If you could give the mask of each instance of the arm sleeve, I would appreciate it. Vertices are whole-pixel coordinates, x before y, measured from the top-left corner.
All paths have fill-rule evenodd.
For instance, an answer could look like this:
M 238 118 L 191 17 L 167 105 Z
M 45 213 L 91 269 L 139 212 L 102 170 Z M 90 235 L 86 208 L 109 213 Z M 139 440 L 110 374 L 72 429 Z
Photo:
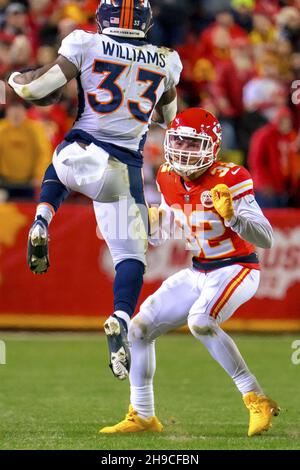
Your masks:
M 177 52 L 173 51 L 171 57 L 170 56 L 169 71 L 169 75 L 168 80 L 166 84 L 165 91 L 167 91 L 173 87 L 178 85 L 183 67 L 182 63 L 179 56 Z
M 261 248 L 268 249 L 272 247 L 274 239 L 272 227 L 267 219 L 263 214 L 253 195 L 249 194 L 239 199 L 233 201 L 234 207 L 235 215 L 229 222 L 225 221 L 225 225 L 229 227 L 243 239 L 256 246 Z
M 81 70 L 83 61 L 83 50 L 82 45 L 86 42 L 84 34 L 87 34 L 83 31 L 79 30 L 76 30 L 63 39 L 61 46 L 58 52 L 58 54 L 63 56 L 75 65 L 79 72 Z

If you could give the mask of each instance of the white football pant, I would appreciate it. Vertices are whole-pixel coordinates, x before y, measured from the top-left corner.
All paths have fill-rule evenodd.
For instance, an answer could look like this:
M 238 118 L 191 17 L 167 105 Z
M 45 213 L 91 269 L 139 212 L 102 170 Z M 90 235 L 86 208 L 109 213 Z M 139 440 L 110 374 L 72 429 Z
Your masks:
M 68 189 L 78 192 L 93 200 L 96 219 L 102 235 L 108 245 L 115 266 L 126 259 L 136 259 L 146 265 L 146 253 L 148 246 L 147 236 L 148 232 L 148 213 L 143 194 L 142 170 L 140 168 L 130 167 L 111 156 L 98 146 L 91 144 L 83 148 L 76 142 L 62 149 L 59 154 L 55 151 L 53 159 L 53 164 L 60 180 Z
M 249 371 L 233 340 L 221 329 L 219 325 L 230 318 L 239 307 L 254 296 L 259 284 L 260 274 L 258 270 L 246 268 L 239 265 L 233 265 L 205 273 L 200 272 L 192 268 L 183 270 L 175 274 L 164 281 L 161 287 L 142 304 L 139 314 L 131 321 L 129 332 L 132 360 L 130 375 L 131 389 L 131 403 L 140 416 L 145 417 L 154 416 L 153 378 L 156 366 L 154 340 L 161 335 L 166 333 L 187 323 L 190 330 L 194 337 L 203 343 L 213 357 L 226 371 L 231 377 L 242 394 L 254 391 L 259 394 L 263 393 L 255 378 Z M 170 351 L 170 352 L 176 362 L 176 351 Z

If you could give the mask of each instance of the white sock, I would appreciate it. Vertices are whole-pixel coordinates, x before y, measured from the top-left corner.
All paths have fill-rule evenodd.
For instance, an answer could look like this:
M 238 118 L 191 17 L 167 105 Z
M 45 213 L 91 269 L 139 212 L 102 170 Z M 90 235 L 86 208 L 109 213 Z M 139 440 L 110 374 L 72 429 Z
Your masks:
M 213 334 L 203 335 L 199 335 L 193 331 L 193 335 L 203 343 L 213 357 L 231 377 L 240 392 L 244 395 L 250 392 L 254 392 L 259 395 L 265 395 L 254 375 L 252 375 L 233 340 L 218 326 L 214 326 L 214 330 Z
M 124 320 L 127 326 L 127 330 L 128 330 L 130 321 L 130 316 L 125 312 L 119 310 L 114 312 L 114 315 L 123 320 Z
M 55 214 L 54 210 L 49 204 L 45 203 L 42 203 L 38 205 L 36 212 L 35 220 L 36 220 L 38 216 L 42 216 L 48 223 L 49 226 L 51 222 L 53 217 Z
M 135 411 L 137 411 L 138 415 L 143 418 L 146 419 L 155 415 L 154 404 L 154 398 L 153 385 L 151 384 L 141 387 L 136 387 L 131 385 L 130 389 L 131 393 L 131 403 Z
M 129 333 L 129 339 L 131 346 L 131 356 L 132 360 L 131 364 L 130 375 L 131 404 L 140 417 L 145 418 L 151 417 L 155 415 L 154 398 L 153 383 L 153 379 L 156 367 L 155 346 L 154 341 L 149 342 L 149 341 L 132 338 Z

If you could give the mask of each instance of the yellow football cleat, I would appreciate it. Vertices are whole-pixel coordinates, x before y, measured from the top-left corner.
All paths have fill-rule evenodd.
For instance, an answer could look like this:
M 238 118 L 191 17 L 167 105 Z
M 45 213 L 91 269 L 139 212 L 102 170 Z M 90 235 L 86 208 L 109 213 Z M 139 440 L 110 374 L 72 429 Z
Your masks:
M 272 427 L 272 416 L 278 416 L 280 409 L 277 403 L 268 397 L 255 395 L 257 394 L 253 392 L 250 392 L 243 397 L 243 400 L 250 413 L 250 417 L 248 433 L 249 437 L 260 434 L 264 431 L 266 431 Z
M 116 433 L 151 432 L 163 432 L 163 427 L 159 420 L 154 416 L 147 419 L 144 419 L 138 416 L 136 412 L 130 404 L 129 410 L 124 420 L 117 424 L 113 426 L 109 427 L 105 427 L 100 430 L 99 433 Z

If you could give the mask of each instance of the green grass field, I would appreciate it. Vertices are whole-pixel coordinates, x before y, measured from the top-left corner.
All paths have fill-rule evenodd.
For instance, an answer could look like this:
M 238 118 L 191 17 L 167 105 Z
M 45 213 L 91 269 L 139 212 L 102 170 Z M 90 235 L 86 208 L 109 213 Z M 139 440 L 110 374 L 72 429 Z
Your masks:
M 257 375 L 266 392 L 276 399 L 282 407 L 281 415 L 274 420 L 274 427 L 267 434 L 253 438 L 247 438 L 248 413 L 230 379 L 195 338 L 185 335 L 170 335 L 157 341 L 157 373 L 155 382 L 157 415 L 166 427 L 163 434 L 143 434 L 106 436 L 97 434 L 99 428 L 122 420 L 128 407 L 128 383 L 118 382 L 111 374 L 107 366 L 106 340 L 103 336 L 71 334 L 0 334 L 0 338 L 7 343 L 7 365 L 0 367 L 0 449 L 120 449 L 184 449 L 300 449 L 300 406 L 299 401 L 300 365 L 296 366 L 291 363 L 291 343 L 297 337 L 289 336 L 233 336 L 253 372 Z

